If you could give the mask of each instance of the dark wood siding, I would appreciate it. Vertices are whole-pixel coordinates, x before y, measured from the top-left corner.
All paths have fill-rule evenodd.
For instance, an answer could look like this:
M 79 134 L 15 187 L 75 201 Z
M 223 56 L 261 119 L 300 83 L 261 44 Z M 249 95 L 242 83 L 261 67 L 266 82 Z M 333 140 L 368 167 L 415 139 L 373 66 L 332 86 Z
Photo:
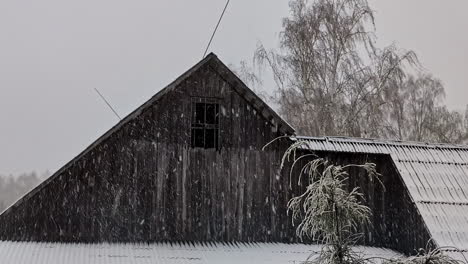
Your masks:
M 216 63 L 207 63 L 132 119 L 87 152 L 42 187 L 37 189 L 0 216 L 0 239 L 30 241 L 105 242 L 199 241 L 256 241 L 289 242 L 297 241 L 291 221 L 286 212 L 286 204 L 293 194 L 299 194 L 305 187 L 294 185 L 298 178 L 293 178 L 291 185 L 288 170 L 279 171 L 280 158 L 290 142 L 282 139 L 262 152 L 262 147 L 268 142 L 281 135 L 274 120 L 265 117 L 264 110 L 255 106 L 255 101 L 235 89 L 235 79 L 225 80 Z M 383 176 L 386 192 L 377 184 L 367 181 L 360 172 L 351 171 L 349 187 L 360 186 L 373 212 L 373 226 L 363 229 L 366 235 L 363 244 L 390 247 L 407 253 L 424 246 L 429 236 L 389 156 L 335 153 L 319 153 L 335 162 L 342 164 L 351 163 L 375 162 Z M 217 98 L 220 104 L 220 149 L 192 149 L 190 144 L 191 114 L 192 97 L 204 97 Z
M 327 159 L 335 164 L 345 165 L 352 164 L 363 164 L 367 162 L 376 164 L 378 172 L 382 174 L 380 178 L 384 186 L 376 181 L 370 181 L 363 170 L 357 169 L 353 169 L 349 170 L 349 180 L 347 184 L 350 192 L 354 187 L 359 187 L 365 198 L 364 203 L 372 210 L 372 224 L 367 226 L 362 226 L 360 232 L 364 233 L 364 237 L 360 244 L 382 247 L 391 248 L 407 254 L 416 254 L 420 248 L 426 248 L 427 244 L 430 239 L 430 235 L 418 211 L 396 169 L 390 156 L 381 154 L 342 153 L 338 152 L 315 152 L 321 157 Z M 295 186 L 292 192 L 296 194 L 303 191 L 303 187 Z M 297 183 L 297 178 L 293 178 L 293 183 Z M 297 166 L 297 170 L 301 167 L 302 166 Z M 293 174 L 298 175 L 299 171 Z
M 135 119 L 126 124 L 25 201 L 11 209 L 0 217 L 0 239 L 19 240 L 88 242 L 107 241 L 114 242 L 179 240 L 212 241 L 293 241 L 292 229 L 285 216 L 287 178 L 280 177 L 279 162 L 284 143 L 264 151 L 260 150 L 266 143 L 280 135 L 271 121 L 266 119 L 217 73 L 216 64 L 206 64 L 161 99 L 157 103 L 146 109 Z M 220 103 L 220 149 L 194 149 L 190 147 L 191 97 L 207 97 L 218 98 Z

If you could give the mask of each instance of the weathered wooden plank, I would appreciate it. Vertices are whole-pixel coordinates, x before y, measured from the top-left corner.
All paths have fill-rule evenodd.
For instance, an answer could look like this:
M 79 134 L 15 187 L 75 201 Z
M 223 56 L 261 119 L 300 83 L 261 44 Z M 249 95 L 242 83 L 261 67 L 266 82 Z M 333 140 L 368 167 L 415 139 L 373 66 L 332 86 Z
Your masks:
M 297 241 L 290 219 L 286 212 L 286 205 L 289 199 L 303 190 L 304 186 L 297 186 L 298 175 L 290 179 L 287 170 L 279 171 L 281 156 L 289 142 L 277 142 L 264 151 L 260 149 L 269 141 L 280 135 L 265 116 L 272 116 L 267 108 L 263 112 L 252 105 L 255 100 L 247 101 L 211 68 L 202 67 L 173 90 L 162 97 L 150 108 L 132 121 L 127 123 L 82 158 L 20 207 L 12 209 L 9 214 L 1 217 L 0 239 L 85 242 L 183 241 L 259 241 L 286 242 Z M 376 184 L 368 181 L 362 172 L 353 169 L 350 174 L 349 187 L 360 186 L 364 192 L 374 213 L 374 226 L 363 228 L 367 235 L 364 242 L 401 249 L 424 246 L 428 236 L 421 219 L 388 157 L 329 153 L 321 153 L 335 162 L 348 163 L 361 163 L 367 160 L 377 163 L 380 170 L 384 171 L 383 180 L 387 188 L 386 192 Z M 215 97 L 220 99 L 221 113 L 220 127 L 221 149 L 192 149 L 190 145 L 191 135 L 191 97 Z M 383 233 L 392 235 L 387 238 Z

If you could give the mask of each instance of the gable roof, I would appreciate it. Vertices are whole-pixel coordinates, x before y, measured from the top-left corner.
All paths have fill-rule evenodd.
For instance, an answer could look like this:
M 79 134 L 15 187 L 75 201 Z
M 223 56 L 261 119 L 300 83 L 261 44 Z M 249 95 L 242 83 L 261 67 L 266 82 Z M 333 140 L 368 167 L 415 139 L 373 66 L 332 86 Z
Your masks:
M 174 89 L 203 66 L 208 65 L 228 83 L 242 97 L 267 120 L 270 124 L 278 129 L 282 133 L 286 135 L 293 135 L 296 131 L 285 121 L 267 104 L 260 98 L 225 65 L 214 53 L 210 53 L 204 58 L 184 73 L 171 83 L 161 90 L 135 110 L 129 114 L 90 145 L 83 151 L 51 176 L 40 184 L 35 188 L 5 210 L 1 214 L 7 213 L 12 209 L 31 197 L 82 157 L 125 125 L 136 118 L 147 108 L 155 104 L 166 94 Z
M 287 135 L 291 135 L 295 134 L 295 130 L 289 123 L 284 120 L 266 103 L 254 92 L 234 73 L 221 61 L 217 57 L 214 53 L 211 53 L 207 56 L 208 62 L 214 71 L 215 70 L 227 83 L 231 84 L 231 87 L 242 97 L 248 102 L 267 120 L 273 125 L 277 127 L 280 132 Z
M 306 142 L 305 148 L 315 151 L 326 151 L 352 153 L 363 153 L 386 154 L 390 156 L 424 221 L 430 233 L 437 245 L 454 247 L 462 251 L 468 252 L 468 146 L 445 144 L 435 144 L 398 141 L 385 141 L 369 139 L 338 137 L 296 137 Z

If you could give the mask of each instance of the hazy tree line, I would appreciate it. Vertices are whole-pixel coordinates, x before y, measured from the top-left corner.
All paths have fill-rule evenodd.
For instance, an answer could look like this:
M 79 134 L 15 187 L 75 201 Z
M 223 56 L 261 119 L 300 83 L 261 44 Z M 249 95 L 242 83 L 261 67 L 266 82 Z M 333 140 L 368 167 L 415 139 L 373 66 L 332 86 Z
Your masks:
M 24 173 L 17 176 L 11 176 L 13 175 L 6 176 L 0 174 L 0 210 L 1 212 L 29 191 L 36 186 L 43 180 L 49 176 L 48 172 L 38 175 L 35 171 L 30 173 Z
M 290 5 L 290 16 L 283 19 L 283 25 L 279 40 L 279 49 L 268 49 L 260 44 L 254 55 L 252 68 L 242 61 L 237 73 L 251 86 L 256 87 L 261 85 L 261 73 L 266 69 L 272 73 L 276 86 L 276 92 L 268 98 L 276 103 L 282 116 L 296 128 L 299 134 L 314 136 L 342 136 L 365 137 L 434 142 L 466 143 L 468 139 L 468 108 L 463 112 L 449 110 L 445 104 L 445 92 L 443 83 L 424 69 L 414 51 L 401 49 L 394 44 L 383 48 L 377 46 L 374 12 L 366 0 L 291 0 Z

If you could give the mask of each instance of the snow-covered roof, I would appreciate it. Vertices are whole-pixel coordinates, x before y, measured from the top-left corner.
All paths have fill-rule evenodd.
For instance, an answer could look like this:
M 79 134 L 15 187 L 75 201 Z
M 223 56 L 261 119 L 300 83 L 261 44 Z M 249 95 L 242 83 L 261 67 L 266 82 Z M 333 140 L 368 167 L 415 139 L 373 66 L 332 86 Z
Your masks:
M 250 263 L 259 264 L 287 264 L 302 263 L 312 254 L 321 250 L 321 246 L 317 245 L 266 243 L 251 243 L 247 244 L 241 243 L 217 243 L 181 244 L 177 243 L 135 244 L 78 244 L 23 242 L 5 242 L 0 242 L 0 258 L 2 263 L 29 264 L 60 264 L 64 263 L 71 264 L 79 263 L 98 264 L 130 263 L 135 264 L 143 263 L 160 264 L 217 264 L 221 263 L 226 264 Z M 356 251 L 361 252 L 367 257 L 376 257 L 391 258 L 401 256 L 397 252 L 383 248 L 357 247 Z
M 390 141 L 384 141 L 369 139 L 348 138 L 340 137 L 297 137 L 297 139 L 307 140 L 307 149 L 318 151 L 326 151 L 360 153 L 367 153 L 386 154 L 390 155 L 404 182 L 408 189 L 410 194 L 425 222 L 432 237 L 439 246 L 446 246 L 455 247 L 463 251 L 468 251 L 468 146 L 445 144 L 435 144 L 412 142 Z

